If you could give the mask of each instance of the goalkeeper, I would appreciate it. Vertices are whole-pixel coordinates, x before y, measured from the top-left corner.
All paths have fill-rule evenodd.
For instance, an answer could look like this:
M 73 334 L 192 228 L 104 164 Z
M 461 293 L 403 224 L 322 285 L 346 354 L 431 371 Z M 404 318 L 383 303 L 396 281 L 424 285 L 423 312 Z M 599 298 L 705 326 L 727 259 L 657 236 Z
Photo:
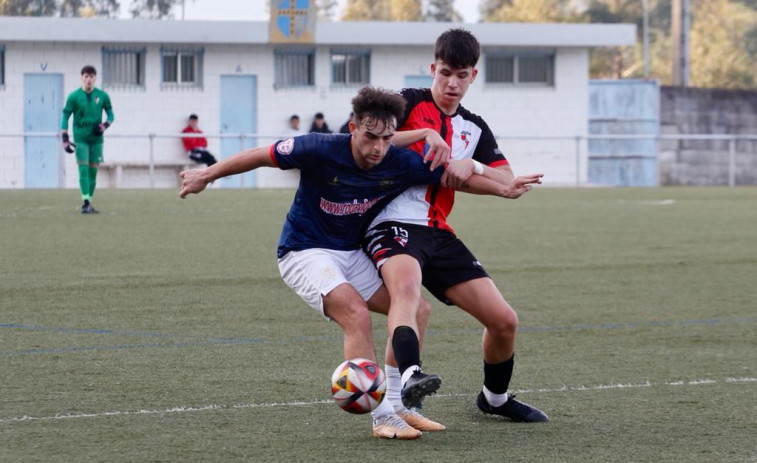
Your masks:
M 77 161 L 79 174 L 79 182 L 83 203 L 81 207 L 81 214 L 91 214 L 99 212 L 90 203 L 95 190 L 97 172 L 99 166 L 103 161 L 103 133 L 112 124 L 114 117 L 109 94 L 94 86 L 96 79 L 96 71 L 94 67 L 87 65 L 82 68 L 81 73 L 82 86 L 68 95 L 63 111 L 61 126 L 61 136 L 65 152 L 75 153 Z M 73 142 L 68 133 L 69 118 L 73 113 Z M 102 121 L 103 110 L 107 114 L 106 122 Z

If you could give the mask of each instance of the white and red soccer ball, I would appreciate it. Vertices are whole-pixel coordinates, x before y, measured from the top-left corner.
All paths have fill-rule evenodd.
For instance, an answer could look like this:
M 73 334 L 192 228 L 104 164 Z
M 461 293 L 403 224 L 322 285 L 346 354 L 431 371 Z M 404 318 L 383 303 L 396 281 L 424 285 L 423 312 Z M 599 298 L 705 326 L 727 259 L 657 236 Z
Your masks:
M 365 414 L 375 409 L 384 398 L 386 390 L 386 381 L 385 374 L 375 362 L 361 358 L 346 360 L 337 367 L 332 376 L 331 390 L 334 401 L 343 409 L 354 414 Z

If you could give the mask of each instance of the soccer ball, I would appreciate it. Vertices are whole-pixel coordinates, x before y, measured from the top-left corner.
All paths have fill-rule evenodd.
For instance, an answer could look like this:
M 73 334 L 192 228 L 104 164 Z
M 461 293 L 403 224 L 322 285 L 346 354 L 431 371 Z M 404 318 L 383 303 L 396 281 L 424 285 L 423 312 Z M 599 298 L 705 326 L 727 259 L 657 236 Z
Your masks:
M 345 361 L 339 365 L 333 373 L 331 387 L 333 399 L 342 409 L 354 414 L 365 414 L 375 409 L 385 397 L 386 383 L 385 374 L 377 364 L 369 360 L 361 358 L 357 358 Z

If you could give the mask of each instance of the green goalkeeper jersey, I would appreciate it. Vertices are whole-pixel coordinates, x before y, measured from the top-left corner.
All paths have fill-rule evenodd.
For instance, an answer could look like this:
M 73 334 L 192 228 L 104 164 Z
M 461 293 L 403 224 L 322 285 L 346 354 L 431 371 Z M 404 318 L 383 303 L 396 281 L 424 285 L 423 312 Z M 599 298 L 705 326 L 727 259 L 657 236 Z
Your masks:
M 61 126 L 61 130 L 67 130 L 69 118 L 73 114 L 74 118 L 73 123 L 73 137 L 75 142 L 85 142 L 90 143 L 102 141 L 102 135 L 95 134 L 94 127 L 102 123 L 102 114 L 104 110 L 107 115 L 107 122 L 112 123 L 114 119 L 110 98 L 108 94 L 102 90 L 94 87 L 91 93 L 87 93 L 81 87 L 69 94 L 63 112 L 63 116 Z

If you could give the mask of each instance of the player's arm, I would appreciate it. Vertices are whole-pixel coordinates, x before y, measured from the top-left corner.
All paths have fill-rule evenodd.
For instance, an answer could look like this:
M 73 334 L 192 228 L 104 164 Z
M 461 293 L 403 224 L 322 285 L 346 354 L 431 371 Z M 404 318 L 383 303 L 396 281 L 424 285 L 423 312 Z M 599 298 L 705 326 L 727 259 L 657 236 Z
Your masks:
M 474 194 L 497 196 L 510 199 L 516 199 L 532 189 L 533 185 L 541 183 L 542 174 L 533 174 L 515 178 L 510 184 L 503 184 L 487 176 L 474 174 L 465 182 L 454 188 L 456 190 Z M 445 179 L 443 175 L 442 184 L 445 185 Z
M 205 169 L 194 169 L 181 172 L 180 176 L 182 179 L 181 189 L 179 195 L 182 199 L 191 193 L 198 193 L 204 190 L 209 183 L 216 180 L 227 176 L 250 171 L 262 167 L 272 167 L 276 166 L 271 155 L 272 145 L 262 147 L 258 147 L 245 150 L 221 161 Z
M 393 143 L 398 146 L 405 147 L 423 140 L 428 145 L 428 149 L 424 155 L 424 164 L 431 160 L 430 170 L 435 170 L 438 166 L 443 165 L 448 162 L 451 156 L 451 148 L 435 130 L 428 128 L 420 129 L 394 132 Z
M 69 120 L 74 110 L 73 105 L 73 99 L 69 96 L 64 107 L 62 112 L 61 131 L 61 138 L 63 145 L 65 151 L 69 153 L 73 153 L 75 145 L 70 139 L 68 132 L 68 126 Z

